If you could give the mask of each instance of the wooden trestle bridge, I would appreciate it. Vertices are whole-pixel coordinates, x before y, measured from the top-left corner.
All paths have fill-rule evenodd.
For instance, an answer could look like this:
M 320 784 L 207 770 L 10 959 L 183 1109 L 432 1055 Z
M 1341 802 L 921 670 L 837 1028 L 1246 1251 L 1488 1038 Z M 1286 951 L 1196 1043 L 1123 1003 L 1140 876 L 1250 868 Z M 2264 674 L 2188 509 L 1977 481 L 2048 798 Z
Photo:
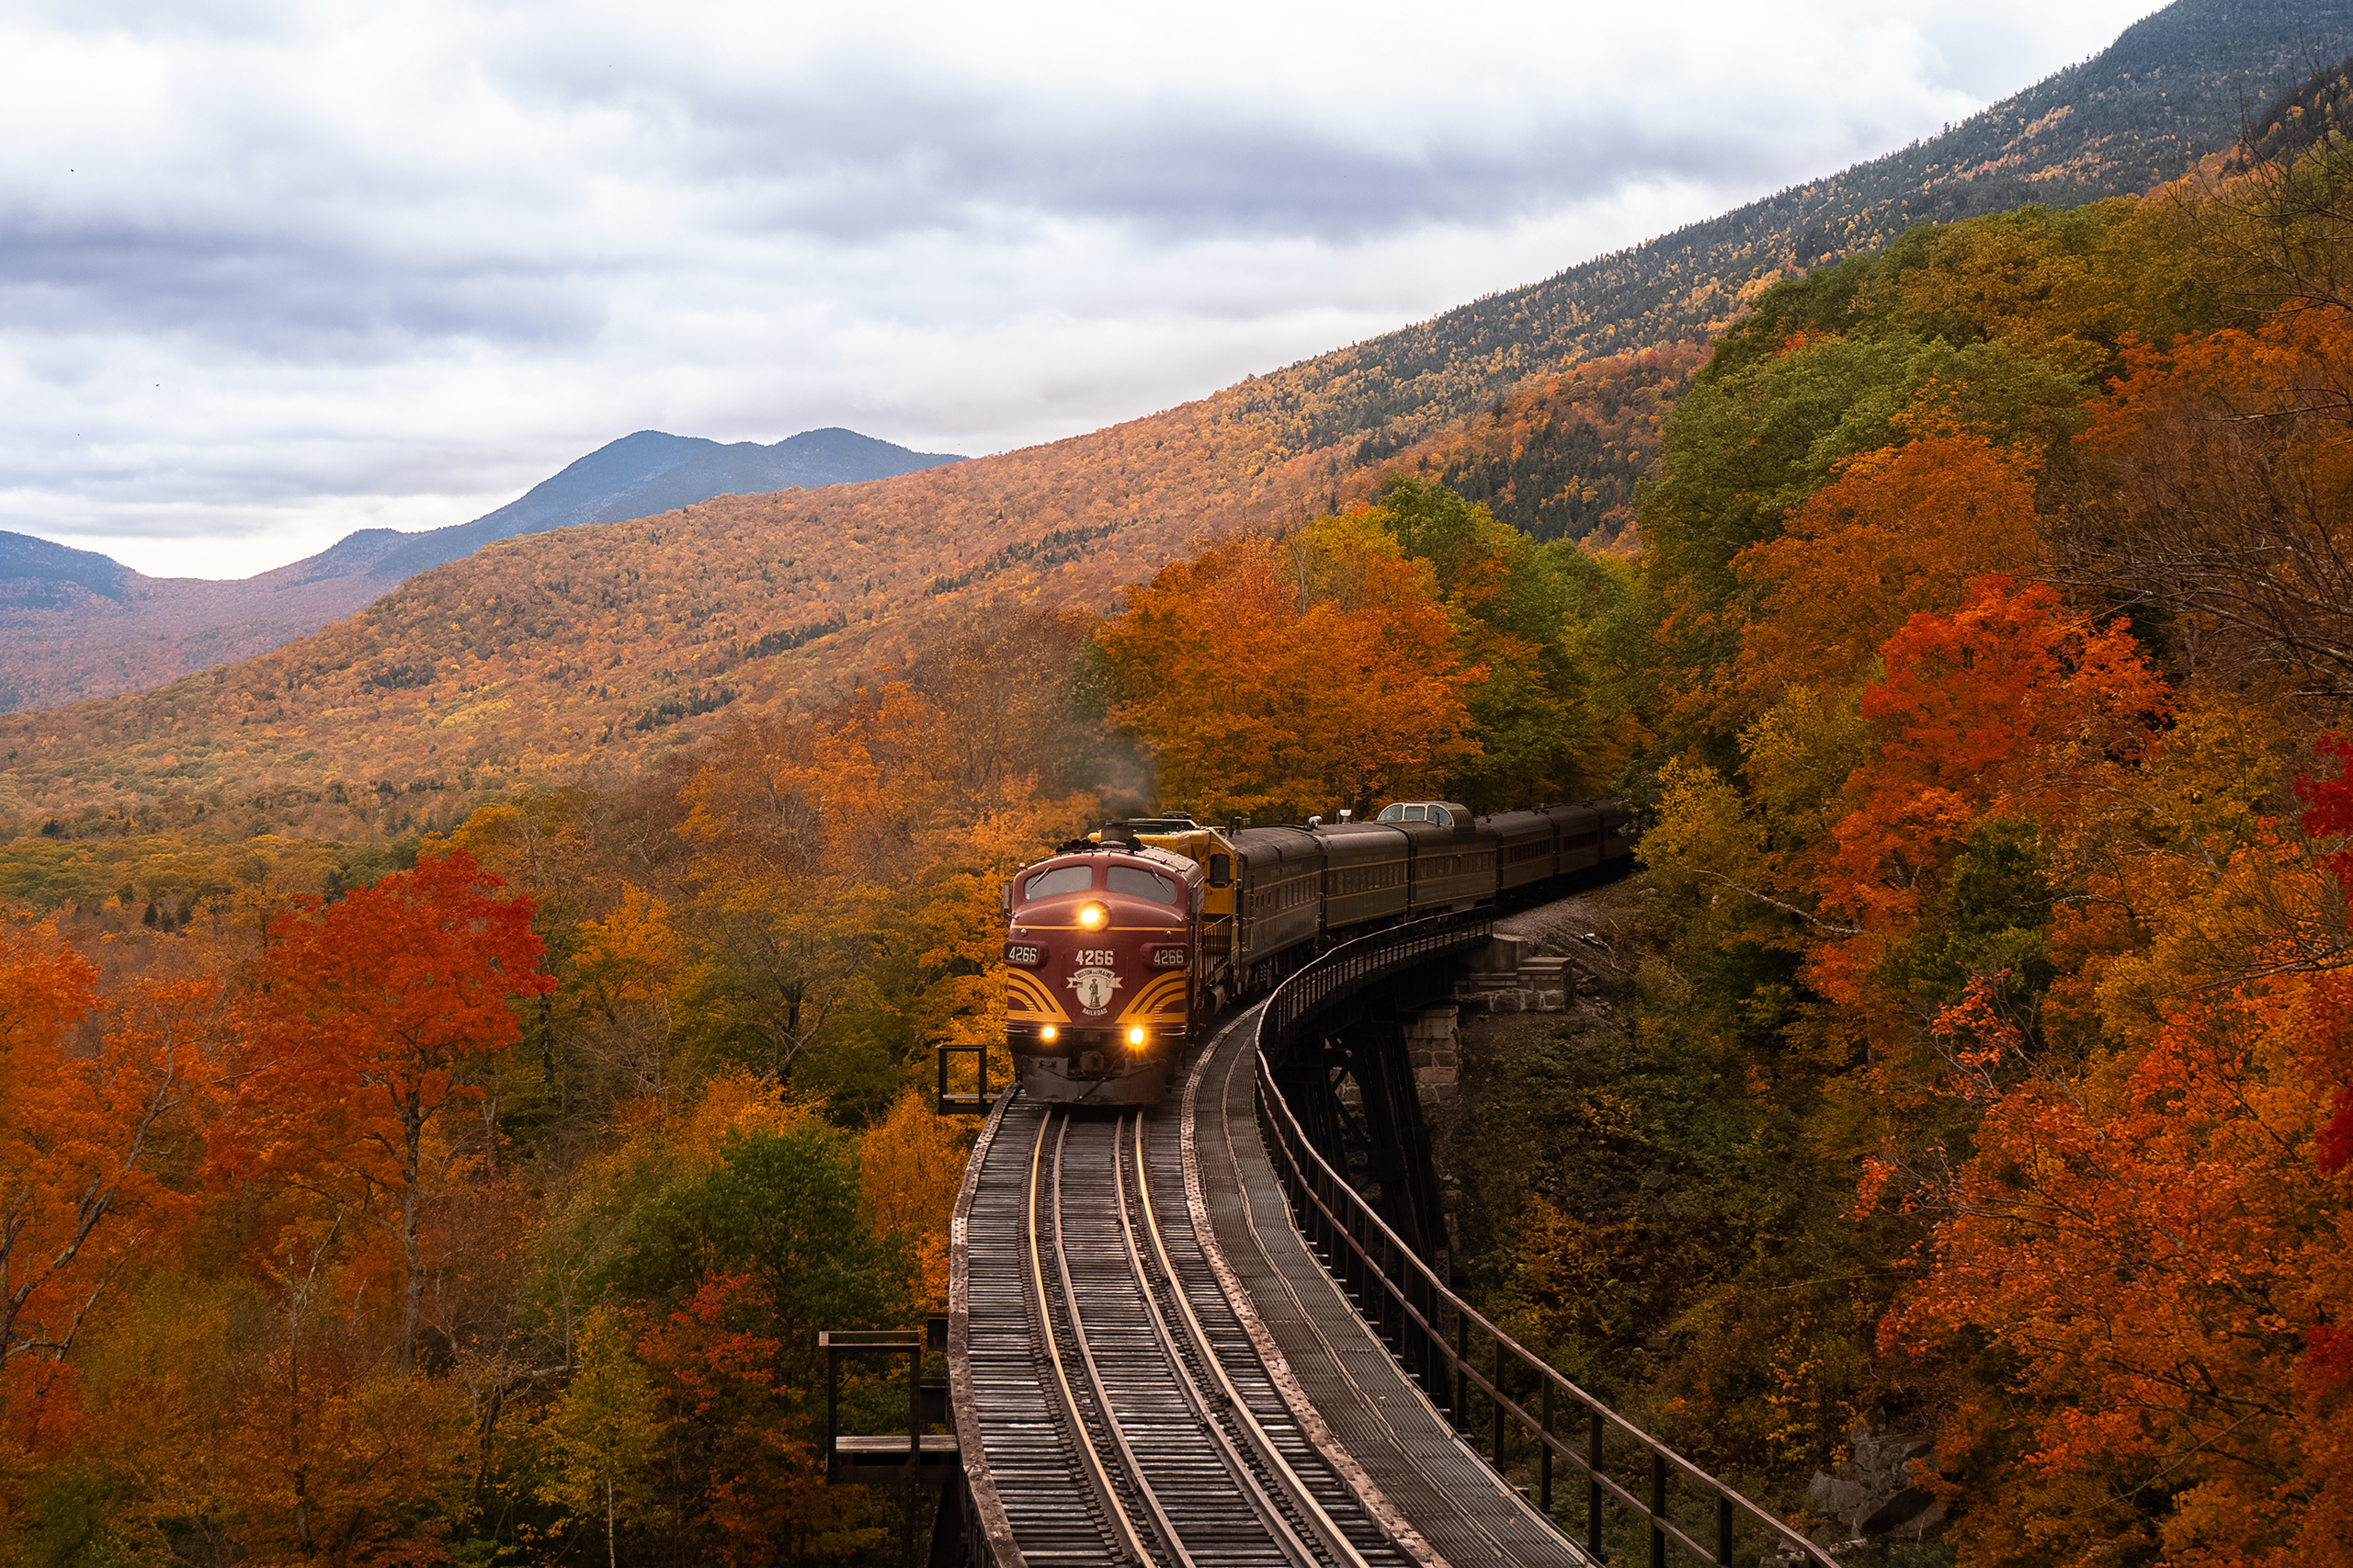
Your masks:
M 953 1220 L 947 1409 L 925 1408 L 920 1335 L 827 1335 L 832 1355 L 904 1354 L 910 1374 L 910 1432 L 892 1437 L 835 1438 L 836 1473 L 880 1481 L 897 1468 L 943 1485 L 931 1563 L 938 1568 L 1472 1568 L 1605 1563 L 1835 1563 L 1821 1549 L 1614 1414 L 1467 1305 L 1434 1267 L 1427 1150 L 1349 1148 L 1333 1125 L 1376 1126 L 1413 1084 L 1393 1048 L 1376 1070 L 1400 1005 L 1490 933 L 1484 914 L 1441 916 L 1347 944 L 1301 971 L 1195 1054 L 1179 1095 L 1143 1111 L 1074 1111 L 999 1096 L 971 1159 Z M 1345 1113 L 1333 1098 L 1335 1065 L 1357 1080 Z M 953 1434 L 919 1436 L 928 1419 Z

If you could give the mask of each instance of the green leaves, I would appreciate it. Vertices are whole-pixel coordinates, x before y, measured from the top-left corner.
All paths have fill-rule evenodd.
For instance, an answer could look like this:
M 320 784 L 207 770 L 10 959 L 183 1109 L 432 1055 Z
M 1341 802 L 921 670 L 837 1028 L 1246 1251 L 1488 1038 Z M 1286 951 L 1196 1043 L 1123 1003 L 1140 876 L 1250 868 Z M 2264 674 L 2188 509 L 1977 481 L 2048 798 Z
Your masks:
M 813 1357 L 813 1336 L 818 1328 L 881 1323 L 902 1309 L 909 1294 L 911 1266 L 901 1244 L 876 1237 L 862 1221 L 857 1145 L 849 1135 L 823 1125 L 806 1124 L 780 1132 L 735 1133 L 726 1138 L 719 1168 L 654 1197 L 631 1219 L 624 1249 L 608 1272 L 610 1284 L 635 1300 L 665 1303 L 683 1299 L 708 1272 L 745 1274 L 759 1281 L 775 1307 L 775 1335 L 796 1364 Z

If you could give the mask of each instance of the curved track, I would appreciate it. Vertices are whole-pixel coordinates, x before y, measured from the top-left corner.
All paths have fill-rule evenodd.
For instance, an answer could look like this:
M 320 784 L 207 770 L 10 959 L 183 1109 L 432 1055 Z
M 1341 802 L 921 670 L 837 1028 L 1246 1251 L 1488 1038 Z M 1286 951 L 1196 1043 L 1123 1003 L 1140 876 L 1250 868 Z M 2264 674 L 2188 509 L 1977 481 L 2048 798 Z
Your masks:
M 1297 1430 L 1192 1233 L 1175 1118 L 1154 1110 L 1114 1116 L 1016 1104 L 1001 1111 L 983 1155 L 991 1172 L 971 1194 L 968 1243 L 1019 1263 L 971 1273 L 965 1342 L 973 1388 L 987 1392 L 994 1415 L 978 1431 L 1003 1518 L 1020 1559 L 1043 1564 L 1115 1563 L 1154 1568 L 1401 1568 L 1407 1563 Z

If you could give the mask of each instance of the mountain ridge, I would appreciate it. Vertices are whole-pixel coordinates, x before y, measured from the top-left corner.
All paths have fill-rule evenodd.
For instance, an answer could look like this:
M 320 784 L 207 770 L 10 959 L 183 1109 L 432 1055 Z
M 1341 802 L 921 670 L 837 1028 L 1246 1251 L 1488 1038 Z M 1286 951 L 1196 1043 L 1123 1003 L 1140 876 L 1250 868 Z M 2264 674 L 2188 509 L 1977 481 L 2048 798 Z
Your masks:
M 730 493 L 762 493 L 881 479 L 967 460 L 952 454 L 922 453 L 835 426 L 799 433 L 772 444 L 730 443 L 642 429 L 581 457 L 511 502 L 468 522 L 413 533 L 383 528 L 356 530 L 312 556 L 243 579 L 151 578 L 106 556 L 0 530 L 0 710 L 39 707 L 141 689 L 210 665 L 263 653 L 350 614 L 415 574 L 468 556 L 487 543 L 561 528 L 598 525 L 670 511 Z

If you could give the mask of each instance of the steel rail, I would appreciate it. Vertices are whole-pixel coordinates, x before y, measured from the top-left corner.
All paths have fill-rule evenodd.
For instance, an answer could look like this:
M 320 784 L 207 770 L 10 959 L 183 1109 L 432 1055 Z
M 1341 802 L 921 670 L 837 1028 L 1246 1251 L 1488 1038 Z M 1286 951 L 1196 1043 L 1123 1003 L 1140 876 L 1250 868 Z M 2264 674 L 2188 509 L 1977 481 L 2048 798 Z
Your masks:
M 1211 1442 L 1226 1472 L 1294 1568 L 1322 1568 L 1321 1561 L 1299 1536 L 1212 1413 L 1198 1379 L 1188 1370 L 1161 1308 L 1136 1241 L 1129 1210 L 1124 1165 L 1120 1156 L 1120 1135 L 1125 1125 L 1124 1116 L 1115 1128 L 1113 1169 L 1115 1198 L 1125 1256 L 1156 1341 L 1188 1409 Z M 1142 1117 L 1136 1118 L 1139 1151 L 1141 1154 Z M 1137 1172 L 1140 1183 L 1146 1177 L 1140 1159 Z M 1176 1280 L 1172 1268 L 1167 1274 L 1174 1290 Z
M 1053 1178 L 1054 1244 L 1060 1289 L 1070 1330 L 1080 1354 L 1090 1392 L 1102 1425 L 1117 1451 L 1130 1481 L 1152 1517 L 1155 1530 L 1181 1568 L 1195 1568 L 1194 1560 L 1146 1475 L 1115 1409 L 1109 1388 L 1096 1358 L 1079 1303 L 1065 1246 L 1063 1194 L 1063 1149 L 1071 1117 L 1066 1113 L 1056 1126 Z
M 1051 1108 L 1040 1124 L 1030 1156 L 1027 1197 L 1027 1244 L 1030 1278 L 1056 1391 L 1075 1447 L 1115 1529 L 1116 1544 L 1130 1562 L 1142 1568 L 1153 1561 L 1089 1436 L 1064 1364 L 1050 1311 L 1039 1240 L 1038 1205 L 1040 1185 L 1040 1166 L 1048 1131 L 1055 1122 Z M 1085 1341 L 1078 1334 L 1074 1311 L 1072 1316 L 1074 1335 L 1084 1350 Z M 1060 1225 L 1056 1224 L 1056 1252 L 1060 1258 Z M 1063 1284 L 1068 1289 L 1067 1265 L 1063 1260 Z M 1110 1426 L 1108 1406 L 1099 1406 Z
M 1217 1403 L 1232 1415 L 1265 1468 L 1271 1472 L 1335 1562 L 1345 1568 L 1370 1568 L 1365 1558 L 1346 1537 L 1276 1447 L 1231 1380 L 1189 1301 L 1169 1256 L 1151 1199 L 1142 1115 L 1134 1121 L 1133 1149 L 1135 1182 L 1146 1234 L 1199 1365 L 1208 1369 L 1215 1381 Z M 1121 1222 L 1131 1259 L 1162 1345 L 1205 1429 L 1211 1432 L 1239 1483 L 1246 1485 L 1253 1504 L 1293 1562 L 1306 1568 L 1320 1562 L 1282 1515 L 1256 1476 L 1249 1471 L 1227 1433 L 1210 1409 L 1197 1379 L 1186 1375 L 1178 1350 L 1146 1278 L 1126 1212 L 1125 1180 L 1120 1181 Z

